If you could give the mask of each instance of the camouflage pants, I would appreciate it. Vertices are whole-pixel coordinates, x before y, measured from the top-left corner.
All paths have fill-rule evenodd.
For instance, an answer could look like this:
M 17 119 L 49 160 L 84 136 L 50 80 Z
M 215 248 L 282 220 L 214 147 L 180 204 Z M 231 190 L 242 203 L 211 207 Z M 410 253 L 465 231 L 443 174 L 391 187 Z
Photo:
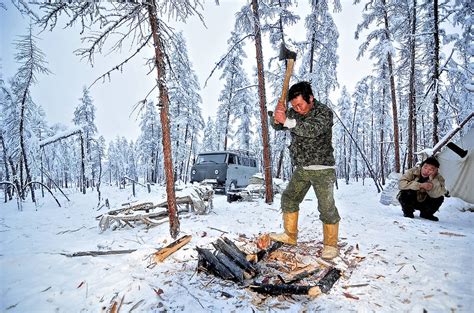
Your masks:
M 303 201 L 306 194 L 310 187 L 312 186 L 317 197 L 318 201 L 318 209 L 320 213 L 319 219 L 326 224 L 336 224 L 340 219 L 335 203 L 333 193 L 333 185 L 336 178 L 334 169 L 314 170 L 306 170 L 298 166 L 294 172 L 292 177 L 287 187 L 282 195 L 281 202 L 281 208 L 283 212 L 294 212 L 299 211 L 299 204 Z

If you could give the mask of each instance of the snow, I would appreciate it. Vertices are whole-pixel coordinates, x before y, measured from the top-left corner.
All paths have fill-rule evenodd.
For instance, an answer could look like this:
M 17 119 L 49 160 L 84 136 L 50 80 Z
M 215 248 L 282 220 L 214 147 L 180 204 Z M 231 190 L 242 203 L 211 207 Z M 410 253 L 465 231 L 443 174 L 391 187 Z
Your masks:
M 78 132 L 82 131 L 82 127 L 80 126 L 74 126 L 76 127 L 72 127 L 65 131 L 59 132 L 53 136 L 49 137 L 38 142 L 39 147 L 40 146 L 43 146 L 56 141 L 61 138 L 66 137 L 67 137 Z
M 359 246 L 360 254 L 366 257 L 355 269 L 350 277 L 342 277 L 329 292 L 315 299 L 299 296 L 289 298 L 275 297 L 258 304 L 253 303 L 254 294 L 233 284 L 196 272 L 197 258 L 196 246 L 207 246 L 223 234 L 233 241 L 244 235 L 251 240 L 261 233 L 281 230 L 280 195 L 276 195 L 273 205 L 266 205 L 263 200 L 227 203 L 225 195 L 216 195 L 212 212 L 207 215 L 185 214 L 180 217 L 180 236 L 193 235 L 192 241 L 160 264 L 153 266 L 149 257 L 156 249 L 171 243 L 168 223 L 147 229 L 141 223 L 134 226 L 101 232 L 95 217 L 105 212 L 104 208 L 97 212 L 97 194 L 90 189 L 85 196 L 77 191 L 69 195 L 70 203 L 58 195 L 63 207 L 59 208 L 49 196 L 40 199 L 37 207 L 28 202 L 23 204 L 23 211 L 18 211 L 15 201 L 0 204 L 0 277 L 1 283 L 0 312 L 104 312 L 111 307 L 111 302 L 123 300 L 120 312 L 149 312 L 172 311 L 194 312 L 311 311 L 336 312 L 458 312 L 471 312 L 474 301 L 474 273 L 473 269 L 474 217 L 471 212 L 461 212 L 466 203 L 454 198 L 447 198 L 437 215 L 441 219 L 438 223 L 418 218 L 412 219 L 402 218 L 400 206 L 385 206 L 379 203 L 379 196 L 370 182 L 345 184 L 341 179 L 335 192 L 336 202 L 342 218 L 340 225 L 340 243 Z M 130 185 L 123 189 L 103 185 L 101 194 L 110 201 L 111 209 L 120 208 L 122 203 L 161 202 L 165 194 L 164 187 L 152 186 L 153 192 L 148 194 L 146 188 L 137 187 L 137 198 L 133 198 Z M 305 242 L 322 240 L 322 228 L 319 220 L 314 193 L 310 191 L 301 206 L 299 241 Z M 119 250 L 138 249 L 129 254 L 88 257 L 68 257 L 59 254 L 93 250 Z M 344 291 L 357 296 L 359 300 L 350 299 L 344 296 Z M 358 283 L 366 286 L 343 288 Z

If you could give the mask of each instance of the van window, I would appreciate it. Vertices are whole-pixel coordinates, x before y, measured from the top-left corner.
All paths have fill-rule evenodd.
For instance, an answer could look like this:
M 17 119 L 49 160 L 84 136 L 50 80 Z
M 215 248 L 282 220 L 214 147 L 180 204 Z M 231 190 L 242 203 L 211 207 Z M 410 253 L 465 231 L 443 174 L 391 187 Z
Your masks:
M 250 166 L 253 167 L 257 167 L 256 164 L 256 160 L 254 159 L 250 159 Z
M 236 155 L 230 154 L 229 153 L 228 164 L 239 164 L 238 159 L 238 157 Z
M 208 154 L 200 155 L 198 156 L 196 164 L 209 163 L 225 163 L 225 160 L 226 154 L 221 153 L 219 154 Z

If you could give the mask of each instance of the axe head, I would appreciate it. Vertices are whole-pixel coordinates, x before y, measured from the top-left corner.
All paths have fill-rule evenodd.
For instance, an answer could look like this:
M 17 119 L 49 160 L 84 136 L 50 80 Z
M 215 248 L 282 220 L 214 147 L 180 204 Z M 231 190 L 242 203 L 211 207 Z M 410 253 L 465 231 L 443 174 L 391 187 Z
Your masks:
M 296 58 L 296 52 L 294 52 L 290 50 L 283 44 L 281 44 L 279 56 L 280 61 L 281 60 L 285 60 L 291 59 L 295 60 Z

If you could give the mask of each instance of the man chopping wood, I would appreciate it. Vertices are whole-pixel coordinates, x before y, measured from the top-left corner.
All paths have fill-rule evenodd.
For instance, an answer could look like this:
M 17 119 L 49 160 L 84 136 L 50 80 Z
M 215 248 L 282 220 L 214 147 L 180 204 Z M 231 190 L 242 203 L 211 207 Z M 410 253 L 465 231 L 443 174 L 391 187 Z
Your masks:
M 435 157 L 431 156 L 426 159 L 422 162 L 421 167 L 415 167 L 408 170 L 405 173 L 400 179 L 399 186 L 400 191 L 397 197 L 401 205 L 404 216 L 410 218 L 414 218 L 414 210 L 420 210 L 420 217 L 433 221 L 440 221 L 434 214 L 440 207 L 444 200 L 444 195 L 446 191 L 444 178 L 437 172 L 440 165 L 438 161 Z
M 323 224 L 324 246 L 321 258 L 332 259 L 338 256 L 338 227 L 340 219 L 333 195 L 333 186 L 336 179 L 335 170 L 335 160 L 333 155 L 332 138 L 333 114 L 330 108 L 315 99 L 309 82 L 304 81 L 295 84 L 289 89 L 287 99 L 279 100 L 274 113 L 270 118 L 272 127 L 278 131 L 282 130 L 291 132 L 291 144 L 289 148 L 292 163 L 295 168 L 290 181 L 281 198 L 281 207 L 283 214 L 284 233 L 269 233 L 270 239 L 292 245 L 297 245 L 299 205 L 312 185 L 318 200 L 319 217 Z M 291 103 L 291 108 L 286 108 L 287 101 Z

